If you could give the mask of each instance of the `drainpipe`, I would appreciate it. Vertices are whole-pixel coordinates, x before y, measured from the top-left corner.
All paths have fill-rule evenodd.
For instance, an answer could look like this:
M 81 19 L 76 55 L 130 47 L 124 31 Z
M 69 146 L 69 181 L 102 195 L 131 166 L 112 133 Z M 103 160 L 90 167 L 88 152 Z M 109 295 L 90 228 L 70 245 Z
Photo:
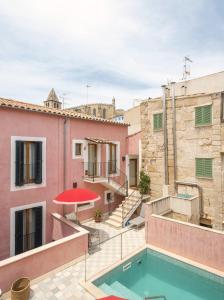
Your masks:
M 67 118 L 64 119 L 63 137 L 63 163 L 64 171 L 63 169 L 64 177 L 64 183 L 63 187 L 65 191 L 66 189 L 66 174 L 67 168 L 66 159 L 67 145 L 66 147 L 67 135 Z
M 64 191 L 66 190 L 66 186 L 67 180 L 66 181 L 67 165 L 66 159 L 67 153 L 67 148 L 66 144 L 67 140 L 67 118 L 64 119 L 63 128 L 63 176 L 64 174 L 63 179 L 63 187 Z M 65 205 L 63 205 L 63 216 L 65 216 Z
M 186 182 L 176 181 L 176 186 L 181 185 L 194 187 L 198 189 L 199 197 L 199 205 L 200 217 L 203 217 L 204 213 L 203 197 L 203 191 L 201 186 L 196 183 Z
M 169 183 L 168 165 L 168 149 L 167 132 L 167 114 L 166 97 L 166 85 L 164 85 L 162 86 L 163 92 L 163 96 L 162 100 L 163 106 L 163 122 L 164 140 L 164 161 L 165 179 L 165 185 L 168 185 Z
M 177 192 L 177 187 L 176 183 L 177 179 L 177 149 L 176 126 L 176 110 L 175 93 L 175 82 L 173 82 L 171 83 L 172 91 L 172 103 L 173 121 L 173 151 L 174 169 L 174 184 L 175 192 Z

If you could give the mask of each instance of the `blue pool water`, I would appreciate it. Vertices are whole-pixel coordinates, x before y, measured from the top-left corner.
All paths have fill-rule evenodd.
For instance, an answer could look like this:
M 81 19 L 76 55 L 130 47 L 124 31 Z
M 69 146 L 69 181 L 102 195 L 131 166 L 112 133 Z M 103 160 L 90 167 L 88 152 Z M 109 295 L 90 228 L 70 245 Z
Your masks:
M 155 251 L 149 249 L 145 249 L 133 257 L 103 276 L 92 282 L 107 294 L 110 295 L 114 295 L 130 299 L 131 300 L 141 300 L 146 297 L 159 296 L 157 295 L 165 296 L 167 300 L 224 300 L 224 278 L 220 277 L 167 256 Z

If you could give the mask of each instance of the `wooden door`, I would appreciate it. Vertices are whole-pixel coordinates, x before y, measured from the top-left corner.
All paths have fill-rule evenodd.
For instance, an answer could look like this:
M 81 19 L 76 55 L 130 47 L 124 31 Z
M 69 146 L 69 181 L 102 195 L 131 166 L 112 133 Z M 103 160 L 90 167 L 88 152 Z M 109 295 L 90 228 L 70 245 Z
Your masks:
M 136 187 L 137 185 L 137 159 L 130 159 L 129 162 L 129 182 L 131 187 Z
M 88 144 L 88 175 L 91 176 L 96 176 L 97 174 L 97 144 Z

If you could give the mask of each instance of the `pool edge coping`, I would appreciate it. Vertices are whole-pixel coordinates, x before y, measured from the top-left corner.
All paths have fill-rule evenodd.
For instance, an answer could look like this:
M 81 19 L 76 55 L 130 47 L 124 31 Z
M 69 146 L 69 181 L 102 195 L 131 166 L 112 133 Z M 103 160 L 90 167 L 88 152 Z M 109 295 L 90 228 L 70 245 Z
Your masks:
M 207 272 L 211 273 L 217 276 L 224 278 L 224 272 L 223 272 L 219 270 L 202 264 L 174 253 L 168 251 L 150 244 L 145 244 L 145 245 L 132 252 L 132 253 L 124 257 L 123 259 L 116 262 L 110 266 L 105 268 L 99 272 L 92 276 L 87 281 L 83 281 L 83 280 L 79 282 L 82 287 L 93 296 L 96 298 L 100 297 L 104 297 L 109 296 L 106 294 L 96 286 L 92 282 L 96 280 L 114 269 L 120 265 L 140 252 L 146 249 L 150 249 L 158 252 L 165 255 L 177 260 L 183 263 L 185 263 L 193 267 L 195 267 Z

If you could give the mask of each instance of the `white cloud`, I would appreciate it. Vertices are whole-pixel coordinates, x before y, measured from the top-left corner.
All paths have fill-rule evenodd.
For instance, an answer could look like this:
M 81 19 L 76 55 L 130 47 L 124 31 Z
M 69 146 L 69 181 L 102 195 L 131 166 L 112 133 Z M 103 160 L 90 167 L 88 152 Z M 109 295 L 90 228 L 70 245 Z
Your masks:
M 73 99 L 72 104 L 79 104 L 86 101 L 86 83 L 91 84 L 89 101 L 109 102 L 114 95 L 121 106 L 126 108 L 132 104 L 133 99 L 159 95 L 160 91 L 160 85 L 171 79 L 177 80 L 181 77 L 183 56 L 190 53 L 194 61 L 191 72 L 196 75 L 217 71 L 223 67 L 220 63 L 223 59 L 220 46 L 219 52 L 214 50 L 209 20 L 204 9 L 206 0 L 170 1 L 165 3 L 161 1 L 107 0 L 12 0 L 6 1 L 0 0 L 0 32 L 2 39 L 2 46 L 0 50 L 0 79 L 2 83 L 0 87 L 0 95 L 30 100 L 40 103 L 46 95 L 52 86 L 61 94 L 66 91 L 68 100 Z M 201 50 L 202 45 L 203 22 L 207 19 L 206 37 L 208 34 L 210 43 L 204 39 L 205 47 Z M 212 13 L 216 15 L 217 11 L 213 7 Z

